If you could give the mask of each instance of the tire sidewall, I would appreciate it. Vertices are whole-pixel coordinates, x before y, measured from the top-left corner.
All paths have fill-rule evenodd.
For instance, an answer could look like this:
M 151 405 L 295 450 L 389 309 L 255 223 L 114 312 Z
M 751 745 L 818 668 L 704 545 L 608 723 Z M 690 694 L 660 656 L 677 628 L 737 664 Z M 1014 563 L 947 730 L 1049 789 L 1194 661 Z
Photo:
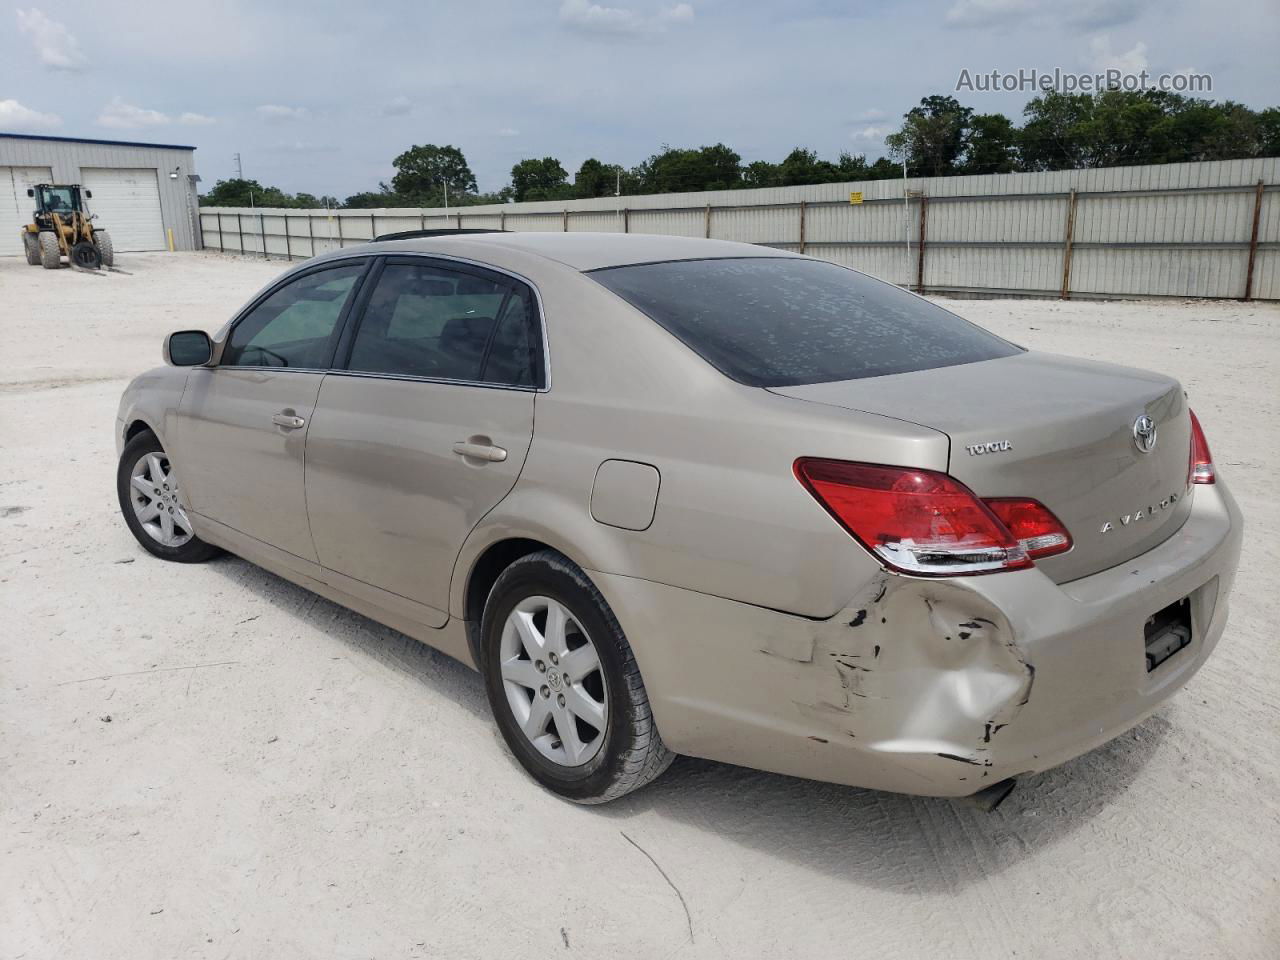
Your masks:
M 611 611 L 602 610 L 594 595 L 573 575 L 546 560 L 519 560 L 499 577 L 488 598 L 482 620 L 481 667 L 492 711 L 506 744 L 535 779 L 568 799 L 589 800 L 602 794 L 620 772 L 634 732 L 630 719 L 632 708 L 623 674 L 623 658 L 618 639 L 625 641 Z M 501 637 L 508 615 L 518 603 L 529 596 L 546 596 L 564 605 L 585 630 L 596 649 L 604 675 L 609 712 L 604 744 L 592 759 L 579 767 L 566 767 L 549 760 L 528 740 L 513 716 L 498 666 Z

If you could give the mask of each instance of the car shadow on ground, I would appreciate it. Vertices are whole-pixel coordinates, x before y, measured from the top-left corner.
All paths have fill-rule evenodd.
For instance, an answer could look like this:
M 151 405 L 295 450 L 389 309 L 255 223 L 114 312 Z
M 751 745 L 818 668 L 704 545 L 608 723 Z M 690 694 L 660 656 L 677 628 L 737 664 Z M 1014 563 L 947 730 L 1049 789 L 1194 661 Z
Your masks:
M 1128 733 L 1056 769 L 1020 780 L 1018 787 L 996 810 L 988 812 L 966 801 L 901 795 L 800 779 L 689 757 L 678 757 L 663 777 L 636 793 L 602 806 L 566 808 L 616 820 L 620 830 L 642 815 L 672 820 L 755 850 L 857 884 L 901 892 L 943 894 L 959 890 L 1036 855 L 1042 849 L 1065 840 L 1125 792 L 1173 728 L 1170 721 L 1157 714 Z M 423 696 L 447 696 L 475 718 L 475 736 L 496 741 L 516 775 L 522 775 L 496 731 L 479 674 L 446 655 L 236 557 L 213 560 L 210 567 L 273 606 L 346 644 L 354 653 L 385 665 L 422 686 Z

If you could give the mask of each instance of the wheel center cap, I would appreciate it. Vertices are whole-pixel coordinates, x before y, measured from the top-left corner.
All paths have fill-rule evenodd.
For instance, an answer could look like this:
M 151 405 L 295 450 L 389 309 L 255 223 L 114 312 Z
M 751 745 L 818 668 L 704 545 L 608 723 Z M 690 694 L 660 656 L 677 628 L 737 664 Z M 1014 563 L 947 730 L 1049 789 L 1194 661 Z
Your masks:
M 549 687 L 557 691 L 561 689 L 562 685 L 562 679 L 560 673 L 553 671 L 549 671 L 546 676 Z

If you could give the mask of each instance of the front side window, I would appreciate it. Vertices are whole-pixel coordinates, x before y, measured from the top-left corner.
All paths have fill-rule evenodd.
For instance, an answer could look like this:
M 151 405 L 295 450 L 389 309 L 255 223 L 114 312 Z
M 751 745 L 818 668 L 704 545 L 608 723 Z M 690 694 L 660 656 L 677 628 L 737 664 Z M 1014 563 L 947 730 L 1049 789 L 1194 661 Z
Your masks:
M 353 371 L 411 377 L 534 386 L 536 319 L 526 290 L 509 282 L 425 264 L 389 262 L 382 271 L 353 340 L 348 368 Z
M 260 366 L 308 369 L 322 369 L 328 366 L 337 324 L 365 268 L 363 261 L 307 274 L 277 289 L 239 321 L 232 330 L 220 362 L 225 366 Z
M 1022 350 L 950 312 L 887 283 L 831 263 L 807 259 L 762 257 L 678 261 L 599 269 L 587 274 L 656 321 L 724 374 L 741 383 L 762 388 L 874 377 L 967 363 L 1014 355 Z

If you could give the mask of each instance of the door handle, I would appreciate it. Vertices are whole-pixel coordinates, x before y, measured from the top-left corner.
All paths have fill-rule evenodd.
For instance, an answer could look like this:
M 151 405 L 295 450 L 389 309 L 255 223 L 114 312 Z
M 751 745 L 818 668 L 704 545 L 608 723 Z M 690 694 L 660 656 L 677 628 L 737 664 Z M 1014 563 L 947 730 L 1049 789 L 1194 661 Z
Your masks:
M 303 427 L 307 421 L 303 418 L 298 416 L 285 413 L 279 413 L 272 416 L 272 421 L 274 424 L 287 429 L 297 429 Z
M 452 449 L 454 453 L 464 457 L 494 462 L 504 462 L 507 457 L 507 450 L 498 446 L 488 443 L 483 443 L 458 441 L 454 443 Z

